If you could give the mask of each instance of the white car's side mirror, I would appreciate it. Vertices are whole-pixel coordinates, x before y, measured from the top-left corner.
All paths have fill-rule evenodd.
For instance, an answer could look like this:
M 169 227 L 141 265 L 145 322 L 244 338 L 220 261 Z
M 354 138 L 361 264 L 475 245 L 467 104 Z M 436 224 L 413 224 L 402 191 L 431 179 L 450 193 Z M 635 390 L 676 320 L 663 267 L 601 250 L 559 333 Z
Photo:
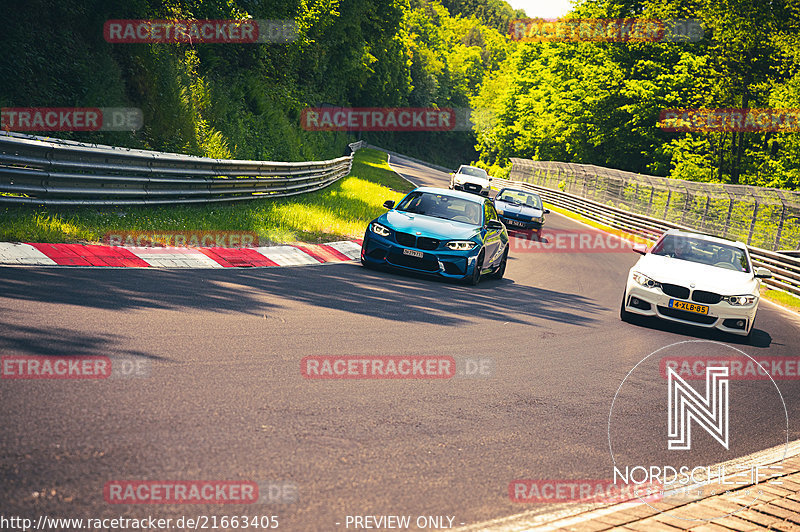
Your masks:
M 647 253 L 647 248 L 646 244 L 638 243 L 633 246 L 632 250 L 637 253 L 644 255 Z
M 759 268 L 756 268 L 754 273 L 754 277 L 759 278 L 765 279 L 770 278 L 774 275 L 772 273 L 769 269 L 761 267 L 757 267 Z

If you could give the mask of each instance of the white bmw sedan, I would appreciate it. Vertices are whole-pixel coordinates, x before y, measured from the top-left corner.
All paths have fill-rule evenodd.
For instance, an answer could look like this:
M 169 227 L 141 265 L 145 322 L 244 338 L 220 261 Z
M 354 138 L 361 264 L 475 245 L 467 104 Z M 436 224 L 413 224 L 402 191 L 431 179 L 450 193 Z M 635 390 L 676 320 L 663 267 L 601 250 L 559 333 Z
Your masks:
M 663 234 L 649 252 L 641 244 L 633 249 L 643 255 L 630 270 L 619 315 L 623 321 L 630 321 L 634 314 L 655 317 L 701 327 L 712 328 L 737 335 L 750 336 L 755 318 L 759 301 L 761 279 L 772 277 L 771 272 L 765 268 L 754 268 L 745 244 L 699 234 L 679 231 L 673 229 Z

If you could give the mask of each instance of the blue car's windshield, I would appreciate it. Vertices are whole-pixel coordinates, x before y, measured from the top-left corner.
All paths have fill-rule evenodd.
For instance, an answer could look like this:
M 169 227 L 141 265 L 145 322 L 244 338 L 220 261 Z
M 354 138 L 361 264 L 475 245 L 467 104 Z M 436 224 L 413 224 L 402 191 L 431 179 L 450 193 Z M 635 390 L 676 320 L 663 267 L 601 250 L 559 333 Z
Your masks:
M 501 201 L 524 205 L 538 209 L 542 209 L 542 203 L 540 198 L 537 194 L 513 189 L 504 189 L 497 195 L 496 199 Z
M 462 222 L 480 226 L 482 220 L 482 207 L 480 203 L 461 198 L 427 192 L 412 192 L 401 201 L 396 210 Z

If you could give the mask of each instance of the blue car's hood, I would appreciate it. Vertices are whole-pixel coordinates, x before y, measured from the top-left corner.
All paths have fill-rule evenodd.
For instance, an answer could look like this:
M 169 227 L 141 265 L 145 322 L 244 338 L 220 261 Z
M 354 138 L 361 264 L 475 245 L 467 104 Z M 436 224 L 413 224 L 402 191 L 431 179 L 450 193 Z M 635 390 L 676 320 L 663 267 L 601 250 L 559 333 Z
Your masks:
M 520 214 L 524 216 L 536 217 L 537 218 L 543 216 L 543 209 L 531 207 L 530 206 L 510 203 L 500 200 L 496 200 L 495 205 L 498 211 L 511 213 L 514 214 Z
M 470 224 L 423 215 L 391 210 L 379 217 L 377 222 L 393 230 L 414 234 L 421 232 L 419 236 L 423 236 L 440 240 L 452 240 L 456 239 L 465 240 L 470 239 L 478 234 L 480 230 L 479 226 Z

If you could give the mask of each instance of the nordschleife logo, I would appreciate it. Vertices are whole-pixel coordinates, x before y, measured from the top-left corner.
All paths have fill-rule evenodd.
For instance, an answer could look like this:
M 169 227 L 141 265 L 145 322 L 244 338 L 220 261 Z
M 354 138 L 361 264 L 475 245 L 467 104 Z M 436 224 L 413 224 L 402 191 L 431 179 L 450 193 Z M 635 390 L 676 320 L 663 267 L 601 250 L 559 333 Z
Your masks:
M 608 474 L 617 492 L 637 494 L 639 503 L 675 518 L 702 523 L 724 518 L 763 502 L 770 492 L 769 486 L 784 483 L 786 457 L 800 449 L 800 443 L 789 445 L 789 418 L 785 400 L 772 375 L 772 369 L 736 347 L 709 340 L 686 340 L 659 348 L 637 362 L 623 378 L 611 402 L 608 419 L 608 445 L 611 461 Z M 800 381 L 783 382 L 785 389 L 795 394 Z M 795 359 L 791 356 L 777 356 L 787 363 Z M 710 498 L 707 505 L 690 504 Z
M 729 449 L 729 371 L 727 367 L 707 367 L 705 396 L 701 395 L 672 369 L 668 368 L 668 449 L 673 450 L 691 450 L 692 425 L 693 421 L 720 443 L 725 449 Z

